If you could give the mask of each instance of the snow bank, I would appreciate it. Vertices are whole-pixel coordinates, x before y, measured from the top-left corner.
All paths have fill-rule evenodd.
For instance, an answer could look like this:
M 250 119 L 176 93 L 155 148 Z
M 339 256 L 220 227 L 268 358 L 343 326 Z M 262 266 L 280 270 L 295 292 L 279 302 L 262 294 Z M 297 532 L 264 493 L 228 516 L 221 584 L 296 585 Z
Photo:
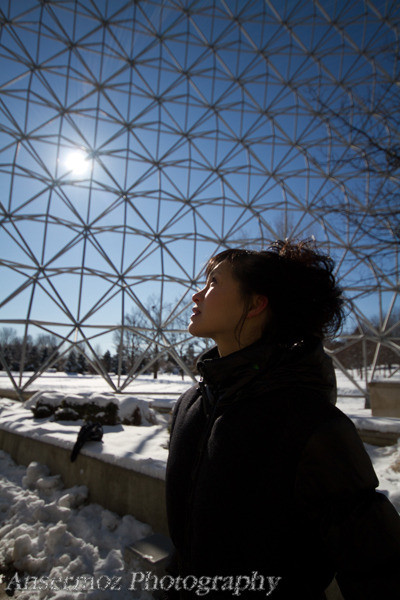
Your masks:
M 59 477 L 50 476 L 46 466 L 33 462 L 26 468 L 15 465 L 8 455 L 0 450 L 0 512 L 2 525 L 0 529 L 0 562 L 11 576 L 16 569 L 19 573 L 14 579 L 19 599 L 24 600 L 53 598 L 60 600 L 109 599 L 128 600 L 134 598 L 152 598 L 149 594 L 129 591 L 129 574 L 126 570 L 123 558 L 124 547 L 150 534 L 151 528 L 129 515 L 120 517 L 96 504 L 86 504 L 87 490 L 84 486 L 63 489 Z M 105 595 L 104 588 L 109 580 L 117 581 L 117 577 L 121 580 L 120 589 L 113 591 L 108 587 Z M 23 579 L 27 574 L 31 579 Z M 100 581 L 102 589 L 98 589 Z
M 396 445 L 380 447 L 365 444 L 365 447 L 371 459 L 377 476 L 379 480 L 379 486 L 378 490 L 386 495 L 400 514 L 400 441 Z
M 93 392 L 67 393 L 41 390 L 37 392 L 28 400 L 24 403 L 24 407 L 31 410 L 35 418 L 47 418 L 58 421 L 62 420 L 95 419 L 103 424 L 113 425 L 120 423 L 139 426 L 156 424 L 157 420 L 155 411 L 151 408 L 149 400 L 140 399 L 135 396 L 110 393 Z

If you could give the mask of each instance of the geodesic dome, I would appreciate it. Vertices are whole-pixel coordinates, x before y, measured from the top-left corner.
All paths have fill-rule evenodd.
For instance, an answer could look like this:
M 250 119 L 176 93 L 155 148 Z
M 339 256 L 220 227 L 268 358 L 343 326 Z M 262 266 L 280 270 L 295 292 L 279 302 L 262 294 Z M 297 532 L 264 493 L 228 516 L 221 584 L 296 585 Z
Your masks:
M 22 386 L 3 347 L 0 358 L 15 388 L 21 389 L 73 347 L 85 352 L 93 367 L 115 388 L 121 389 L 167 350 L 181 368 L 187 368 L 180 352 L 187 342 L 184 321 L 194 288 L 201 282 L 203 265 L 210 255 L 232 244 L 260 248 L 279 237 L 313 237 L 334 257 L 350 310 L 344 345 L 369 344 L 371 378 L 385 348 L 399 361 L 399 281 L 398 277 L 400 140 L 399 135 L 399 4 L 393 1 L 229 0 L 0 0 L 0 90 L 1 270 L 0 327 L 16 327 L 22 339 L 20 374 L 26 366 L 29 340 L 40 334 L 55 334 L 57 347 L 39 359 L 32 377 Z M 112 381 L 99 355 L 119 337 L 119 383 Z M 133 332 L 138 340 L 135 357 L 125 374 L 122 369 L 123 340 L 126 332 Z M 333 359 L 351 378 L 351 373 L 332 345 Z

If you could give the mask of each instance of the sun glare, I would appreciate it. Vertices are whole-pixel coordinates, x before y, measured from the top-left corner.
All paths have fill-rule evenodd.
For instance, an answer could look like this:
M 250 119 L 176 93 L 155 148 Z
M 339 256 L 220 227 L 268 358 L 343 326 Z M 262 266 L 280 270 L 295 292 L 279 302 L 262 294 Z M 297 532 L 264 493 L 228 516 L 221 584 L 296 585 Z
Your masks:
M 91 162 L 85 152 L 81 150 L 74 150 L 69 153 L 66 157 L 65 161 L 65 165 L 68 171 L 70 171 L 74 175 L 84 175 L 89 171 Z

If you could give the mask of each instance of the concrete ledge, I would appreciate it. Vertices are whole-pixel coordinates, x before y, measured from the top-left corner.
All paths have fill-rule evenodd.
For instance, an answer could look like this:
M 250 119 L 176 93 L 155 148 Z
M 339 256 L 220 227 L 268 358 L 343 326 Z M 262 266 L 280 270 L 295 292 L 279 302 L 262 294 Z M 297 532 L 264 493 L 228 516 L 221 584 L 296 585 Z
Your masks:
M 383 416 L 399 418 L 400 416 L 400 381 L 393 380 L 391 381 L 371 381 L 368 386 L 370 397 L 371 408 L 372 416 Z
M 357 429 L 358 433 L 362 441 L 365 443 L 377 446 L 389 446 L 397 444 L 398 440 L 400 436 L 400 433 L 383 431 L 368 430 L 362 429 Z
M 2 429 L 0 429 L 0 448 L 11 455 L 14 461 L 20 464 L 27 465 L 32 461 L 37 461 L 48 466 L 52 474 L 60 474 L 66 487 L 71 487 L 75 485 L 86 485 L 89 490 L 89 501 L 100 504 L 104 507 L 120 515 L 130 514 L 143 522 L 150 524 L 153 530 L 168 535 L 165 501 L 165 484 L 163 480 L 81 454 L 74 463 L 70 461 L 70 450 Z
M 19 401 L 25 401 L 32 397 L 36 392 L 36 390 L 34 391 L 22 391 L 18 393 L 15 389 L 4 389 L 0 388 L 0 398 L 6 398 Z

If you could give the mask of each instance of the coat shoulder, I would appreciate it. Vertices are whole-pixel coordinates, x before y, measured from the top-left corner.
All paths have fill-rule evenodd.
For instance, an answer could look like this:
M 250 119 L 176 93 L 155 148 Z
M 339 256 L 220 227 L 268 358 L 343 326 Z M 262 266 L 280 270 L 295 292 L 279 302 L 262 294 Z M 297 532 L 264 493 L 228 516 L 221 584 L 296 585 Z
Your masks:
M 187 390 L 180 396 L 175 404 L 172 414 L 171 427 L 171 435 L 174 429 L 175 425 L 178 418 L 178 415 L 181 416 L 185 414 L 189 408 L 197 399 L 201 395 L 199 385 L 195 384 Z

